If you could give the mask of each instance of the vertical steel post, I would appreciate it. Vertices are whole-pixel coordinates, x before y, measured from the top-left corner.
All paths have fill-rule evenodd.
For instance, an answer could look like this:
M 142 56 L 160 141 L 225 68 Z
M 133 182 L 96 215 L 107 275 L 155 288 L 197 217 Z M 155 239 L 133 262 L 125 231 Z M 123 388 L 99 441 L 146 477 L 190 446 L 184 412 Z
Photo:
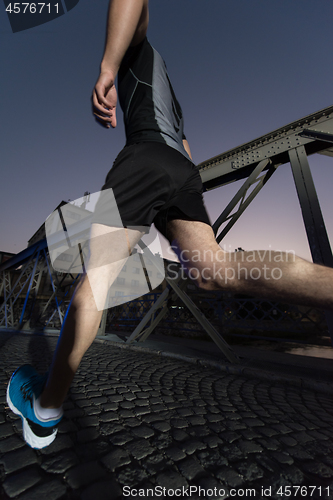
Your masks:
M 30 319 L 31 321 L 32 314 L 37 302 L 37 298 L 44 270 L 43 255 L 42 255 L 40 259 L 40 256 L 38 252 L 37 267 L 33 279 L 35 283 L 33 286 L 33 297 L 32 295 L 33 302 L 31 306 L 29 316 L 24 324 L 22 324 L 22 330 L 31 330 Z M 36 273 L 37 275 L 37 281 L 35 281 Z M 23 321 L 23 317 L 22 315 L 22 319 Z
M 18 327 L 19 331 L 22 328 L 23 320 L 26 308 L 30 294 L 30 292 L 32 288 L 35 275 L 39 259 L 40 253 L 40 251 L 38 251 L 37 256 L 34 258 L 36 259 L 32 270 L 27 292 L 26 295 L 23 308 L 21 314 Z
M 105 333 L 107 316 L 108 310 L 109 309 L 104 309 L 103 312 L 101 319 L 101 321 L 98 329 L 97 336 L 102 336 L 106 335 Z
M 333 257 L 331 248 L 325 225 L 310 168 L 304 146 L 300 146 L 288 152 L 300 204 L 313 262 L 333 268 Z M 331 339 L 333 345 L 333 313 L 328 310 L 325 314 Z
M 46 251 L 44 248 L 43 252 L 44 254 L 47 267 L 50 278 L 53 294 L 56 304 L 56 309 L 58 313 L 61 325 L 63 324 L 63 316 L 61 311 L 60 306 L 56 293 L 56 288 L 54 284 L 54 281 L 52 277 L 52 274 Z M 44 326 L 47 326 L 48 322 L 47 324 Z M 49 320 L 50 321 L 51 317 Z

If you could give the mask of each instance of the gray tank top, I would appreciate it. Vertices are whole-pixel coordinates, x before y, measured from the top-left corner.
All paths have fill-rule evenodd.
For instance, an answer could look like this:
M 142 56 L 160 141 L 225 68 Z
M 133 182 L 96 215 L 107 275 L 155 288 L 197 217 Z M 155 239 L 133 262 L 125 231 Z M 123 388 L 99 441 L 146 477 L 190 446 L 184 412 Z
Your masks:
M 160 55 L 145 38 L 139 45 L 129 48 L 124 57 L 118 73 L 118 92 L 120 104 L 123 111 L 127 145 L 140 142 L 161 142 L 170 146 L 182 153 L 186 158 L 190 159 L 183 146 L 182 140 L 186 138 L 183 131 L 183 117 L 181 108 L 177 100 L 167 73 L 166 65 Z

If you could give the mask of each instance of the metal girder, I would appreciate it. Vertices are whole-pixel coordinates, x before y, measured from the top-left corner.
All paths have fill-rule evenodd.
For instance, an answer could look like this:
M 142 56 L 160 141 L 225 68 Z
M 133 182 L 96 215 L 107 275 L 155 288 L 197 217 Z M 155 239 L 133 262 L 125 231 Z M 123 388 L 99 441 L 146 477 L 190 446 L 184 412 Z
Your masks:
M 312 257 L 314 263 L 321 264 L 333 268 L 333 256 L 319 202 L 310 169 L 305 148 L 301 146 L 289 152 L 290 161 L 296 187 L 301 208 L 305 227 Z M 330 310 L 325 313 L 332 342 L 333 344 L 333 314 Z
M 35 305 L 43 273 L 47 268 L 53 292 L 49 300 L 45 303 L 40 315 L 42 317 L 54 300 L 55 307 L 47 320 L 46 327 L 50 324 L 55 316 L 58 315 L 61 325 L 66 311 L 64 301 L 78 278 L 76 277 L 72 282 L 66 293 L 61 292 L 61 286 L 67 275 L 67 273 L 59 283 L 56 275 L 52 275 L 51 268 L 48 259 L 48 254 L 46 250 L 43 246 L 37 245 L 32 252 L 24 252 L 24 265 L 13 286 L 12 283 L 12 271 L 10 266 L 3 270 L 1 274 L 1 289 L 4 294 L 4 300 L 0 308 L 0 326 L 9 327 L 19 329 L 29 329 L 31 314 Z M 18 301 L 23 292 L 25 293 L 24 302 L 22 307 L 17 307 Z M 15 267 L 19 264 L 16 256 Z M 31 302 L 28 310 L 29 298 Z M 59 290 L 61 297 L 59 296 Z M 24 320 L 27 315 L 28 317 Z
M 308 130 L 316 131 L 327 134 L 333 134 L 333 106 L 330 106 L 317 112 L 300 119 L 256 139 L 203 162 L 198 166 L 205 190 L 210 190 L 237 180 L 248 177 L 259 162 L 265 159 L 270 158 L 273 164 L 278 166 L 289 162 L 288 151 L 302 145 L 305 146 L 308 155 L 315 153 L 324 153 L 331 145 L 311 137 L 304 137 L 300 135 L 303 131 Z
M 145 341 L 157 325 L 163 318 L 168 311 L 166 306 L 169 295 L 171 290 L 171 286 L 167 286 L 164 290 L 160 296 L 135 329 L 127 340 L 127 342 L 131 342 L 135 340 Z M 149 321 L 149 320 L 153 320 L 151 324 L 147 329 L 143 330 L 143 329 Z M 180 275 L 174 280 L 176 284 L 180 281 L 181 277 Z M 158 317 L 153 317 L 160 308 L 160 311 L 157 316 Z M 185 284 L 185 280 L 182 282 Z
M 329 133 L 322 132 L 314 130 L 304 129 L 299 135 L 302 137 L 314 139 L 319 140 L 325 142 L 333 143 L 333 134 Z
M 4 263 L 0 264 L 0 272 L 11 269 L 12 270 L 16 269 L 26 263 L 31 261 L 36 252 L 47 248 L 47 242 L 45 238 L 28 247 L 4 262 Z
M 276 166 L 270 166 L 268 171 L 260 177 L 259 176 L 271 161 L 267 159 L 260 162 L 249 177 L 245 182 L 225 209 L 212 226 L 215 236 L 218 230 L 223 223 L 229 220 L 229 222 L 216 238 L 218 244 L 225 236 L 233 226 L 245 210 L 276 170 Z M 249 190 L 254 184 L 257 184 L 247 198 L 246 197 Z M 232 214 L 231 213 L 237 205 L 239 204 L 238 210 Z
M 153 315 L 152 316 L 152 320 L 150 325 L 146 330 L 142 332 L 142 341 L 146 340 L 156 327 L 162 320 L 168 312 L 168 306 L 167 308 L 168 301 L 169 300 L 165 299 L 162 307 L 161 308 L 160 312 L 155 317 L 155 310 Z M 186 279 L 182 279 L 179 285 L 179 289 L 183 291 L 186 287 L 187 281 Z M 171 296 L 171 301 L 174 301 L 176 299 L 177 295 L 176 293 L 172 293 Z M 179 275 L 178 279 L 174 280 L 175 283 L 178 283 L 178 280 L 180 280 L 181 276 Z M 165 289 L 168 290 L 172 290 L 169 286 Z
M 60 282 L 59 281 L 56 274 L 53 275 L 51 269 L 48 256 L 45 250 L 44 251 L 45 259 L 50 279 L 51 285 L 53 292 L 51 296 L 48 301 L 44 305 L 44 307 L 41 313 L 41 317 L 46 312 L 50 305 L 54 300 L 55 306 L 45 325 L 45 327 L 52 325 L 52 320 L 54 324 L 54 318 L 57 314 L 61 325 L 62 325 L 64 317 L 66 313 L 67 308 L 65 302 L 65 300 L 71 290 L 78 280 L 79 274 L 74 278 L 70 273 L 65 273 Z M 69 274 L 72 278 L 72 282 L 65 293 L 62 290 L 62 283 Z
M 18 327 L 20 329 L 22 326 L 26 308 L 30 294 L 31 292 L 35 292 L 37 287 L 38 284 L 39 286 L 41 276 L 43 272 L 44 268 L 44 265 L 41 269 L 40 267 L 37 277 L 37 279 L 35 279 L 36 272 L 39 261 L 40 254 L 39 250 L 35 258 L 35 263 L 34 263 L 29 282 L 28 290 L 25 299 Z
M 58 300 L 57 293 L 57 288 L 54 283 L 50 266 L 50 265 L 47 257 L 45 253 L 46 262 L 51 282 L 51 284 L 53 292 L 52 296 L 49 302 L 53 299 L 54 299 L 56 304 L 56 308 L 52 315 L 50 319 L 52 319 L 53 316 L 56 311 L 58 312 L 59 318 L 62 325 L 63 321 L 63 315 L 60 308 L 60 304 Z M 46 310 L 47 306 L 43 309 Z
M 14 324 L 13 303 L 11 295 L 11 289 L 12 291 L 11 282 L 11 273 L 5 270 L 0 274 L 2 274 L 1 279 L 1 292 L 4 296 L 4 301 L 0 309 L 0 327 L 4 323 L 6 327 Z
M 30 307 L 30 311 L 28 312 L 28 316 L 27 320 L 24 325 L 23 323 L 24 317 L 24 313 L 22 313 L 21 320 L 20 319 L 19 329 L 22 325 L 22 329 L 26 330 L 31 328 L 30 327 L 30 319 L 34 308 L 36 304 L 38 294 L 42 278 L 45 268 L 43 260 L 41 259 L 42 261 L 37 268 L 35 275 L 34 275 L 32 284 L 31 289 L 31 293 L 32 303 Z
M 333 256 L 321 210 L 317 195 L 306 154 L 305 148 L 301 146 L 289 152 L 290 161 L 293 175 L 297 191 L 309 244 L 313 260 L 313 262 L 326 265 L 333 268 Z
M 225 341 L 218 331 L 214 328 L 205 316 L 185 292 L 177 285 L 175 281 L 166 276 L 166 281 L 168 285 L 182 301 L 191 312 L 196 319 L 220 349 L 229 361 L 235 363 L 239 362 L 239 359 L 232 349 Z M 149 248 L 144 246 L 140 240 L 139 246 L 147 252 L 152 262 L 158 270 L 159 272 L 163 273 L 163 270 L 159 261 L 150 250 Z M 127 341 L 128 342 L 132 341 L 134 332 L 132 335 Z M 144 336 L 145 340 L 148 336 L 147 334 Z M 154 327 L 158 324 L 156 320 Z M 145 316 L 144 320 L 146 320 Z
M 21 272 L 14 285 L 11 286 L 10 270 L 3 270 L 4 290 L 4 301 L 0 308 L 0 326 L 12 327 L 12 328 L 16 327 L 17 323 L 20 324 L 24 314 L 27 302 L 33 281 L 39 257 L 39 251 L 36 251 L 26 263 Z M 20 314 L 20 319 L 16 320 L 14 313 L 14 306 L 22 292 L 23 292 L 28 284 L 28 291 L 26 295 L 24 305 Z M 7 288 L 9 283 L 10 289 Z M 34 258 L 37 261 L 34 263 Z
M 106 324 L 108 309 L 104 309 L 98 330 L 97 334 L 98 336 L 102 336 L 105 335 Z

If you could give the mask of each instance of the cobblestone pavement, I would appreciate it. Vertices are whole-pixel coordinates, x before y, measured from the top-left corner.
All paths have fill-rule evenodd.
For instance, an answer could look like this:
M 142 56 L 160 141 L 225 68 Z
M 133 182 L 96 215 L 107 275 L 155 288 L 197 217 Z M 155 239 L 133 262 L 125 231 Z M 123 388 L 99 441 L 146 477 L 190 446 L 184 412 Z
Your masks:
M 174 495 L 183 498 L 248 498 L 265 499 L 302 498 L 333 499 L 333 402 L 331 396 L 283 383 L 232 375 L 170 358 L 118 348 L 107 343 L 94 343 L 87 353 L 75 378 L 65 406 L 65 416 L 59 427 L 58 437 L 52 445 L 40 451 L 30 449 L 21 438 L 21 421 L 6 406 L 6 387 L 13 370 L 23 363 L 31 363 L 42 373 L 48 366 L 56 341 L 53 337 L 1 333 L 0 338 L 0 459 L 0 499 L 41 500 L 75 499 L 94 500 L 132 498 L 152 498 L 170 498 Z

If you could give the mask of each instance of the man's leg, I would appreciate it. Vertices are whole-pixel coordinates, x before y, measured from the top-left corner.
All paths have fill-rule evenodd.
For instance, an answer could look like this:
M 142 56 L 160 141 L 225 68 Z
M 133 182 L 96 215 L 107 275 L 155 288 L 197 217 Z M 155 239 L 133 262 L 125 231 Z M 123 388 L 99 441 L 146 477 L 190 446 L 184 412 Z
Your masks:
M 141 231 L 113 228 L 99 224 L 93 224 L 91 232 L 90 245 L 90 255 L 87 267 L 87 274 L 83 276 L 73 296 L 68 312 L 66 316 L 51 367 L 47 380 L 42 376 L 30 365 L 23 365 L 14 372 L 7 387 L 6 399 L 11 410 L 22 418 L 23 438 L 33 448 L 41 449 L 51 444 L 57 435 L 57 427 L 63 415 L 62 406 L 72 380 L 84 354 L 94 339 L 97 333 L 103 309 L 108 305 L 106 301 L 109 289 L 135 245 L 143 235 Z
M 272 251 L 259 251 L 228 253 L 223 251 L 216 241 L 211 227 L 206 224 L 196 221 L 173 220 L 168 223 L 168 236 L 174 250 L 182 264 L 199 287 L 208 290 L 227 289 L 237 293 L 243 293 L 256 296 L 263 296 L 270 299 L 333 310 L 333 269 L 310 263 L 292 254 Z
M 117 277 L 131 251 L 144 233 L 136 230 L 113 228 L 99 224 L 93 224 L 91 232 L 90 251 L 90 256 L 86 274 L 82 278 L 76 289 L 66 315 L 45 388 L 40 398 L 40 405 L 45 408 L 59 408 L 63 403 L 73 378 L 83 356 L 95 338 L 99 327 L 104 305 L 97 307 L 96 303 L 105 304 L 109 288 Z

